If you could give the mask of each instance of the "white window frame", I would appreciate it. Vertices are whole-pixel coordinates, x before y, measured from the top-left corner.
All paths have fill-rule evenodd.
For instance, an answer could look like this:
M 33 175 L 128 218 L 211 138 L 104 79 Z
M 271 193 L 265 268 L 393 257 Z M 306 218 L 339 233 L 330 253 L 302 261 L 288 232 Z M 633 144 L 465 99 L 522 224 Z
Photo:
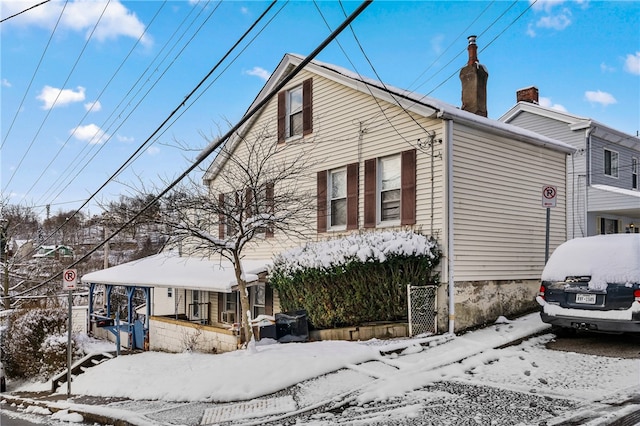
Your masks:
M 236 323 L 237 307 L 237 293 L 223 293 L 223 311 L 221 315 L 221 321 L 224 323 Z M 229 319 L 233 319 L 233 321 L 229 321 Z
M 259 315 L 265 313 L 266 305 L 266 291 L 265 284 L 258 284 L 252 287 L 252 304 L 253 318 L 255 318 Z
M 336 230 L 346 229 L 347 221 L 347 168 L 344 167 L 328 171 L 327 184 L 328 208 L 328 213 L 329 229 Z M 344 224 L 333 224 L 333 201 L 338 201 L 340 200 L 344 200 Z M 344 195 L 339 197 L 333 197 L 333 193 L 332 189 L 333 185 L 333 175 L 340 173 L 344 175 Z
M 199 290 L 192 290 L 191 298 L 191 302 L 193 307 L 191 312 L 193 316 L 194 319 L 199 319 L 201 318 L 200 311 L 201 295 Z
M 400 154 L 393 155 L 379 158 L 378 159 L 376 170 L 377 170 L 376 198 L 377 202 L 377 222 L 380 224 L 390 225 L 394 226 L 400 224 L 401 218 L 401 207 L 402 203 L 401 199 L 402 189 L 402 182 L 401 178 L 402 168 L 402 159 Z M 397 218 L 387 219 L 383 218 L 383 214 L 382 203 L 383 193 L 390 191 L 398 191 L 399 195 L 398 206 L 398 213 Z M 389 189 L 383 190 L 383 162 L 393 159 L 398 162 L 398 174 L 399 172 L 397 187 Z
M 173 296 L 173 288 L 169 287 L 168 289 L 167 287 L 167 296 L 168 298 L 172 298 Z
M 303 86 L 299 85 L 291 89 L 286 92 L 286 107 L 285 130 L 286 139 L 298 138 L 303 136 L 304 129 L 303 126 L 303 107 L 304 99 Z M 291 124 L 292 115 L 297 115 L 298 113 L 300 117 L 300 129 L 299 133 L 294 133 Z M 300 106 L 294 109 L 293 108 L 293 99 L 298 96 L 299 92 Z
M 619 168 L 619 152 L 604 148 L 604 175 L 609 177 L 618 178 Z M 610 152 L 609 158 L 609 162 L 607 162 L 607 152 Z M 609 173 L 607 173 L 607 166 L 609 169 Z
M 632 189 L 636 190 L 640 189 L 638 187 L 640 183 L 639 181 L 638 170 L 638 158 L 633 156 L 631 161 L 632 167 L 632 171 L 631 169 L 632 177 Z

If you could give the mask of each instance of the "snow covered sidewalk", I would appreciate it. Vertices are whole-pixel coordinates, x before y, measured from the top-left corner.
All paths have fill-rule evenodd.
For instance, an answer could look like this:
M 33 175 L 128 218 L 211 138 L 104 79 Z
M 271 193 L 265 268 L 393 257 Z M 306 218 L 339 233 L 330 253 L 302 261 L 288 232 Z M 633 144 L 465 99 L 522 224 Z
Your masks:
M 458 336 L 445 335 L 387 341 L 375 340 L 364 342 L 331 341 L 281 344 L 258 344 L 254 351 L 239 351 L 216 355 L 192 353 L 174 354 L 148 352 L 120 357 L 91 368 L 72 382 L 72 394 L 105 398 L 126 398 L 126 401 L 101 406 L 74 403 L 80 398 L 45 402 L 51 410 L 66 410 L 70 412 L 91 413 L 141 426 L 169 424 L 179 419 L 181 424 L 217 424 L 238 420 L 301 413 L 356 395 L 360 402 L 380 400 L 398 395 L 412 388 L 412 377 L 491 349 L 506 345 L 548 329 L 548 325 L 541 322 L 538 314 L 534 313 L 511 321 L 504 320 L 494 325 Z M 50 383 L 25 385 L 13 392 L 40 391 L 50 388 Z M 400 380 L 387 381 L 384 387 L 376 386 L 376 380 L 407 374 Z M 429 356 L 420 358 L 404 356 L 427 350 Z M 64 396 L 67 390 L 63 387 L 58 390 Z M 23 405 L 36 402 L 22 401 Z

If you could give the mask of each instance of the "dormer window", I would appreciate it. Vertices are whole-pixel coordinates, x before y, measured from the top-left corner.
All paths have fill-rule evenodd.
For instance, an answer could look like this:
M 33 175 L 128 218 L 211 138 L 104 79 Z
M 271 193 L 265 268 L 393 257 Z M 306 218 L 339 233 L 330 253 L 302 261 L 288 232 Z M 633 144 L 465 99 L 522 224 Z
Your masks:
M 300 85 L 283 91 L 278 94 L 278 142 L 280 143 L 292 138 L 297 138 L 312 133 L 312 79 L 307 79 Z

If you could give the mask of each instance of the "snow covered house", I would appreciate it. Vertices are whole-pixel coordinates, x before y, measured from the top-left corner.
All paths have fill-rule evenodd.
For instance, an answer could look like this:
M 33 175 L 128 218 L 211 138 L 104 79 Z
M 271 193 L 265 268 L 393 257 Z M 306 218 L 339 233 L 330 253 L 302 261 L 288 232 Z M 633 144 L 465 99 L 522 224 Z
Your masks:
M 237 286 L 232 265 L 229 261 L 222 259 L 190 257 L 184 257 L 170 251 L 83 275 L 80 280 L 89 287 L 89 329 L 95 336 L 115 341 L 119 332 L 122 347 L 173 352 L 182 352 L 186 349 L 217 353 L 235 350 L 241 342 L 237 324 L 239 308 Z M 265 286 L 264 279 L 268 264 L 264 261 L 247 261 L 243 264 L 245 278 L 250 285 L 250 298 L 253 315 L 273 315 L 274 299 L 269 287 Z M 124 288 L 127 301 L 126 317 L 119 318 L 120 324 L 116 324 L 112 295 L 116 287 Z M 135 292 L 143 294 L 144 300 L 141 304 L 134 303 Z
M 542 207 L 542 188 L 551 184 L 557 188 L 557 204 L 550 218 L 549 240 L 551 249 L 566 240 L 566 159 L 575 149 L 570 145 L 525 129 L 487 118 L 486 101 L 487 69 L 478 62 L 475 37 L 469 37 L 469 61 L 459 74 L 462 81 L 462 109 L 429 97 L 398 89 L 364 77 L 340 67 L 287 53 L 247 111 L 259 108 L 234 135 L 223 142 L 232 156 L 248 156 L 243 141 L 267 130 L 272 137 L 263 143 L 279 144 L 283 158 L 307 151 L 313 165 L 300 179 L 300 190 L 315 194 L 315 213 L 306 224 L 307 238 L 298 240 L 267 232 L 258 247 L 244 254 L 247 259 L 268 259 L 289 248 L 353 233 L 395 229 L 412 229 L 435 238 L 442 249 L 441 284 L 438 289 L 438 331 L 461 330 L 494 320 L 500 315 L 513 315 L 535 308 L 535 298 L 545 260 L 546 209 Z M 218 155 L 203 178 L 213 197 L 225 196 L 224 172 L 229 157 Z
M 623 233 L 640 233 L 640 138 L 622 132 L 591 119 L 539 105 L 539 93 L 537 87 L 527 87 L 516 92 L 517 103 L 501 117 L 500 121 L 521 127 L 564 142 L 576 148 L 577 153 L 567 159 L 567 235 L 569 239 L 600 234 Z

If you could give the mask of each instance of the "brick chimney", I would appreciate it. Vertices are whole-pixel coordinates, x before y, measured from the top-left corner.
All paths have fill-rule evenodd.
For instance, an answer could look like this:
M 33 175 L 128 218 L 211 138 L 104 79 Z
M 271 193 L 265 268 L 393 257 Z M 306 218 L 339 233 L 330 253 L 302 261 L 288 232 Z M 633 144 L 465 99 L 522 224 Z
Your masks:
M 539 92 L 537 87 L 532 86 L 527 88 L 521 89 L 516 92 L 517 102 L 527 102 L 535 104 L 539 104 Z
M 462 109 L 481 116 L 487 117 L 486 89 L 488 77 L 488 72 L 486 68 L 479 63 L 477 56 L 476 36 L 468 36 L 468 50 L 469 58 L 466 66 L 462 68 L 459 75 L 462 85 Z

